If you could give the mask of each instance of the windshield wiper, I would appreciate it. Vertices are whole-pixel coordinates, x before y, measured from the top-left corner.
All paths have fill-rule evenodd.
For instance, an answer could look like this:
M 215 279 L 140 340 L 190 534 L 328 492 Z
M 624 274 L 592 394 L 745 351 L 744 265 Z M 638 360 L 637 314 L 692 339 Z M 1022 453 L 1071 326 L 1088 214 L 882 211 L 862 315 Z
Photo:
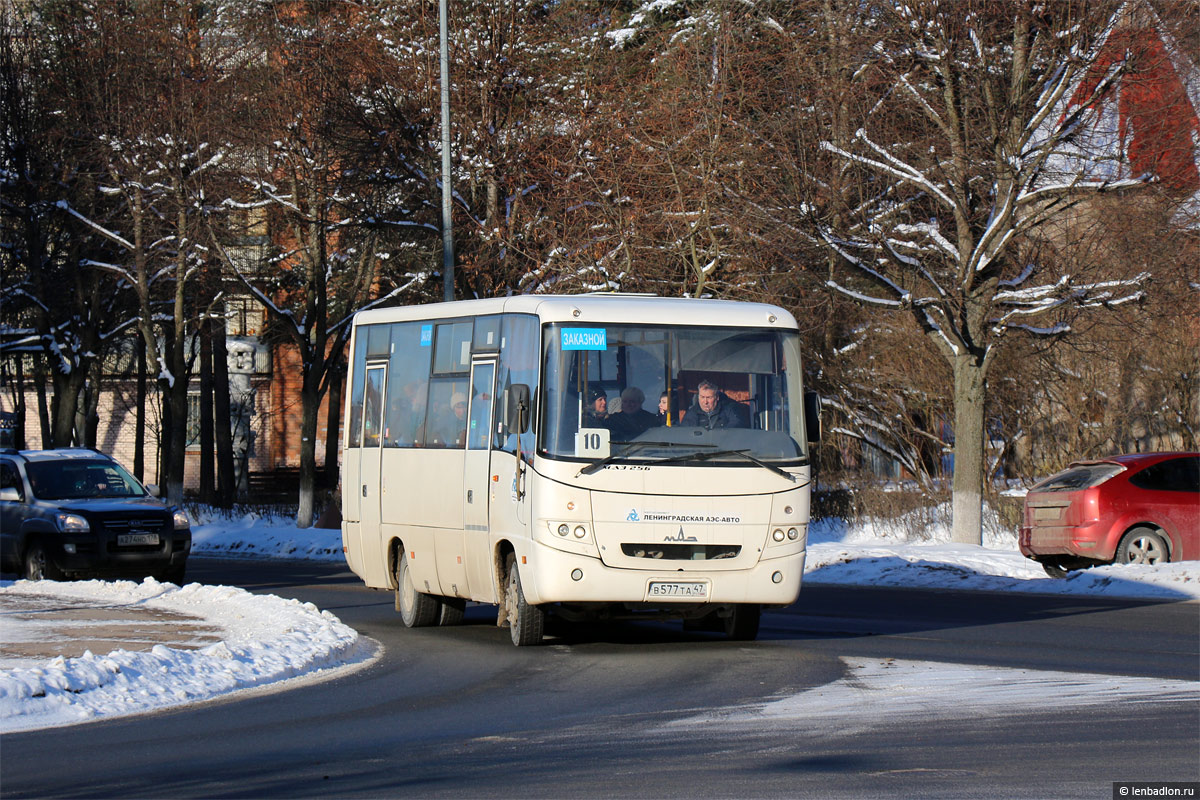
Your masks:
M 757 465 L 790 479 L 794 484 L 797 480 L 795 476 L 775 465 L 765 461 L 751 454 L 745 449 L 738 450 L 721 450 L 710 452 L 698 452 L 669 458 L 654 462 L 658 464 L 691 461 L 706 461 L 725 456 L 739 456 Z
M 592 474 L 615 460 L 626 456 L 643 447 L 651 446 L 674 447 L 684 445 L 686 443 L 658 441 L 637 440 L 630 442 L 614 442 L 610 444 L 621 444 L 627 446 L 583 467 L 577 475 Z M 703 447 L 714 447 L 717 445 L 699 445 Z M 696 446 L 688 444 L 685 446 Z

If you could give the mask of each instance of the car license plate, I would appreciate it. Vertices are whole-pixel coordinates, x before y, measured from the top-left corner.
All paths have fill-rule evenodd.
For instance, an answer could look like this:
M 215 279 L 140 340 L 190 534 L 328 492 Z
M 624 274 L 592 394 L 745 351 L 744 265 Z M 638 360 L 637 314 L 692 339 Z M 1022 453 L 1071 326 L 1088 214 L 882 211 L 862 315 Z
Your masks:
M 704 582 L 651 582 L 649 585 L 648 598 L 694 599 L 703 600 L 708 598 L 708 584 Z
M 130 533 L 128 534 L 119 534 L 117 538 L 117 542 L 119 546 L 135 546 L 158 545 L 160 542 L 158 533 Z

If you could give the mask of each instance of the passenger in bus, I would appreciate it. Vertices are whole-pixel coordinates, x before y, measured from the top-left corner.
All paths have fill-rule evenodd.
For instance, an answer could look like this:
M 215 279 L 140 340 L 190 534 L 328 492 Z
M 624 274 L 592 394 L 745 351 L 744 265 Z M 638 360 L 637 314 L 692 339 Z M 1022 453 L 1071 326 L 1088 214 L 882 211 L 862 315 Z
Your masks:
M 456 392 L 452 395 L 451 402 L 452 417 L 449 418 L 449 427 L 446 432 L 445 443 L 450 447 L 460 448 L 465 446 L 467 425 L 467 396 L 461 392 Z
M 708 429 L 741 428 L 748 428 L 750 423 L 749 408 L 733 400 L 723 393 L 720 388 L 709 380 L 703 380 L 699 383 L 696 400 L 688 410 L 681 424 L 686 427 L 699 427 Z
M 620 399 L 621 403 L 619 411 L 609 415 L 605 423 L 611 433 L 611 439 L 615 441 L 630 441 L 657 424 L 655 416 L 642 408 L 645 398 L 644 392 L 636 386 L 630 386 L 622 391 Z
M 584 419 L 581 427 L 588 428 L 605 427 L 605 421 L 608 417 L 607 396 L 603 390 L 594 386 L 588 393 L 588 405 L 584 410 Z
M 655 416 L 656 426 L 680 425 L 683 413 L 678 410 L 678 398 L 684 394 L 681 388 L 673 394 L 667 391 L 662 392 L 659 399 L 657 416 Z
M 393 436 L 396 444 L 400 446 L 421 445 L 425 439 L 425 410 L 427 390 L 427 383 L 423 381 L 411 381 L 403 387 L 403 397 L 399 403 Z

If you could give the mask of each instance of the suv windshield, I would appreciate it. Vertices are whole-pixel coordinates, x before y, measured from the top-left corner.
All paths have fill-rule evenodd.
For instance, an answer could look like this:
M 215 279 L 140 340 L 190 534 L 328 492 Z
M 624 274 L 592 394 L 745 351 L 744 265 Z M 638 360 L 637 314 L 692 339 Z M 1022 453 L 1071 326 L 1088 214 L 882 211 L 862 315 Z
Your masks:
M 601 325 L 552 324 L 545 327 L 540 453 L 551 457 L 584 459 L 588 461 L 690 464 L 797 464 L 807 457 L 800 375 L 799 336 L 794 332 L 768 329 L 616 324 Z
M 26 464 L 26 471 L 34 494 L 38 499 L 53 500 L 106 497 L 111 498 L 140 497 L 147 495 L 140 484 L 115 462 L 64 460 L 30 462 Z

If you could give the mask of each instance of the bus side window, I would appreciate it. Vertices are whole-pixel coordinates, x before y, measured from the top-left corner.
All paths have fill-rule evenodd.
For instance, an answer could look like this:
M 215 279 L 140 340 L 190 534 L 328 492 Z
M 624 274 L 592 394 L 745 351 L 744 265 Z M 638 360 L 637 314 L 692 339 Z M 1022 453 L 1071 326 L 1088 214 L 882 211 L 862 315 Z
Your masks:
M 504 316 L 498 361 L 496 387 L 496 405 L 493 420 L 497 435 L 493 437 L 493 448 L 516 454 L 517 447 L 516 431 L 509 430 L 507 425 L 508 411 L 506 404 L 509 395 L 508 388 L 514 384 L 523 384 L 529 387 L 531 398 L 529 412 L 526 418 L 526 430 L 522 432 L 520 443 L 522 451 L 528 459 L 533 452 L 533 417 L 538 380 L 540 326 L 536 317 L 520 314 L 509 314 Z
M 424 446 L 439 448 L 464 448 L 467 425 L 467 381 L 463 379 L 439 379 L 430 381 L 429 401 L 426 416 Z
M 425 421 L 429 371 L 432 351 L 430 338 L 423 336 L 423 329 L 429 323 L 417 322 L 393 324 L 391 334 L 387 395 L 388 406 L 385 419 L 384 447 L 412 447 L 422 440 Z
M 365 377 L 366 351 L 366 342 L 367 338 L 365 329 L 361 329 L 356 332 L 352 371 L 353 383 L 350 389 L 350 410 L 349 429 L 345 444 L 346 448 L 356 448 L 360 446 L 362 426 Z

